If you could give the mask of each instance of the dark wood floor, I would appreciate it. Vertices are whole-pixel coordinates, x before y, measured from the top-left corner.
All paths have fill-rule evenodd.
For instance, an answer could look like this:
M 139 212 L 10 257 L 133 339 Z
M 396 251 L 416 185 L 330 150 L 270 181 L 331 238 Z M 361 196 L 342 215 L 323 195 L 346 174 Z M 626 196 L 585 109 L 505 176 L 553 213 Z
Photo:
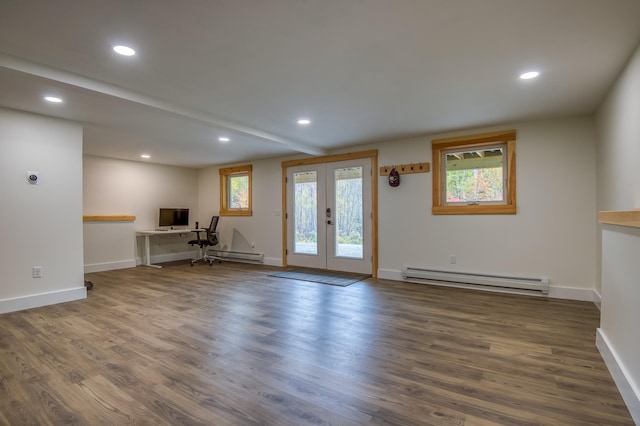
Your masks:
M 50 425 L 76 424 L 333 425 L 632 425 L 632 420 L 594 344 L 600 314 L 592 303 L 515 296 L 371 279 L 344 288 L 270 277 L 271 267 L 227 263 L 208 265 L 171 264 L 162 269 L 141 267 L 86 275 L 96 285 L 86 300 L 0 315 L 0 423 Z

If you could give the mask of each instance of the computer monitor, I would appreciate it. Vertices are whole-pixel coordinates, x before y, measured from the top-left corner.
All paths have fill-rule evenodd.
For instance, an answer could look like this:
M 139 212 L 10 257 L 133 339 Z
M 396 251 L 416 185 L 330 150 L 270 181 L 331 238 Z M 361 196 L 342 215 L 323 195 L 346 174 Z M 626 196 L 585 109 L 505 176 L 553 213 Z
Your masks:
M 158 223 L 160 228 L 188 227 L 189 223 L 189 208 L 159 208 L 159 219 Z

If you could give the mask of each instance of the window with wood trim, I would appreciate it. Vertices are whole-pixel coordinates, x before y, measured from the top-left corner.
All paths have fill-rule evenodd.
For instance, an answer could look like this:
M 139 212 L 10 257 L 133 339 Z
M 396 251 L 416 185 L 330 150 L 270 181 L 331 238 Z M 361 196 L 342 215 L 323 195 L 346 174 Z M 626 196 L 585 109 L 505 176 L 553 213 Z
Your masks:
M 245 165 L 219 169 L 220 179 L 220 216 L 252 216 L 252 165 Z
M 433 214 L 516 214 L 516 131 L 505 131 L 451 138 L 432 140 L 433 183 Z

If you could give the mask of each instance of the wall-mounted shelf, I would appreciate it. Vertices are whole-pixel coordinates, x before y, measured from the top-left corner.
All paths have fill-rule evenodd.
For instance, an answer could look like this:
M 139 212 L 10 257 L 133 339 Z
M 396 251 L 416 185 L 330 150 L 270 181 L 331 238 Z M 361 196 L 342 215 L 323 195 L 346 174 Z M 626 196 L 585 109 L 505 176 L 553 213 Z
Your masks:
M 430 163 L 426 162 L 427 163 L 422 163 L 403 164 L 388 166 L 381 166 L 379 172 L 380 176 L 388 176 L 392 169 L 396 169 L 399 174 L 425 173 L 430 171 Z
M 100 221 L 134 221 L 136 218 L 136 216 L 128 215 L 83 215 L 83 222 Z
M 622 211 L 603 211 L 599 212 L 599 221 L 600 223 L 631 227 L 640 228 L 640 209 L 634 209 L 636 210 Z

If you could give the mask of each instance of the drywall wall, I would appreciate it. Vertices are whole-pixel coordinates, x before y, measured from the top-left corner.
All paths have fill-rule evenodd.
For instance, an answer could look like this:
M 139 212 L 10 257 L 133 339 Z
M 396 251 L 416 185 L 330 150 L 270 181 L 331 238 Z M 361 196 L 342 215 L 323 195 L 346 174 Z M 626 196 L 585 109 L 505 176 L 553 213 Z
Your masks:
M 281 165 L 282 159 L 266 159 L 252 162 L 252 199 L 253 215 L 236 217 L 226 216 L 221 218 L 218 227 L 222 247 L 230 250 L 246 252 L 261 252 L 265 254 L 264 263 L 276 266 L 282 266 L 282 254 L 281 216 L 282 202 L 281 179 Z M 220 212 L 220 191 L 219 166 L 201 169 L 199 173 L 199 208 L 205 218 Z
M 4 254 L 0 258 L 0 268 L 2 275 L 0 286 L 0 312 L 5 312 L 78 299 L 86 297 L 83 272 L 82 209 L 82 130 L 79 124 L 8 110 L 0 109 L 0 200 L 0 238 Z M 39 173 L 38 185 L 27 184 L 27 171 L 35 171 Z M 42 278 L 34 278 L 32 271 L 33 266 L 42 266 Z
M 601 326 L 599 330 L 599 347 L 636 422 L 640 425 L 640 341 L 637 328 L 640 323 L 640 289 L 638 259 L 640 251 L 640 232 L 636 229 L 631 229 L 610 225 L 602 225 L 601 256 Z M 597 135 L 597 197 L 598 211 L 640 209 L 640 168 L 637 163 L 640 156 L 640 96 L 640 48 L 637 49 L 596 115 Z
M 136 247 L 134 221 L 101 221 L 87 221 L 83 223 L 83 248 L 85 269 L 85 273 L 127 268 L 136 266 Z
M 379 265 L 381 277 L 400 279 L 400 270 L 404 265 L 463 271 L 549 276 L 552 296 L 586 300 L 592 300 L 595 274 L 595 136 L 592 116 L 513 124 L 503 126 L 378 144 L 380 166 L 431 161 L 431 139 L 497 130 L 515 129 L 517 133 L 517 201 L 518 211 L 516 215 L 431 215 L 432 173 L 402 175 L 400 187 L 389 187 L 385 177 L 379 177 Z M 456 264 L 450 264 L 450 255 L 456 255 Z
M 198 171 L 194 169 L 104 158 L 91 156 L 83 156 L 83 215 L 132 215 L 136 217 L 132 227 L 128 222 L 116 223 L 85 223 L 86 238 L 84 247 L 86 259 L 92 263 L 85 263 L 85 270 L 90 271 L 111 269 L 139 264 L 144 253 L 143 237 L 135 237 L 135 231 L 154 229 L 158 226 L 158 208 L 163 207 L 184 207 L 190 209 L 190 224 L 195 226 L 195 221 L 200 221 L 201 226 L 205 225 L 205 219 L 200 217 L 198 210 Z M 187 233 L 183 235 L 162 235 L 152 237 L 150 241 L 152 262 L 156 263 L 166 261 L 190 258 L 197 250 L 187 245 L 187 241 L 196 235 Z M 130 252 L 136 259 L 123 258 Z M 122 238 L 114 239 L 113 234 L 118 234 Z

